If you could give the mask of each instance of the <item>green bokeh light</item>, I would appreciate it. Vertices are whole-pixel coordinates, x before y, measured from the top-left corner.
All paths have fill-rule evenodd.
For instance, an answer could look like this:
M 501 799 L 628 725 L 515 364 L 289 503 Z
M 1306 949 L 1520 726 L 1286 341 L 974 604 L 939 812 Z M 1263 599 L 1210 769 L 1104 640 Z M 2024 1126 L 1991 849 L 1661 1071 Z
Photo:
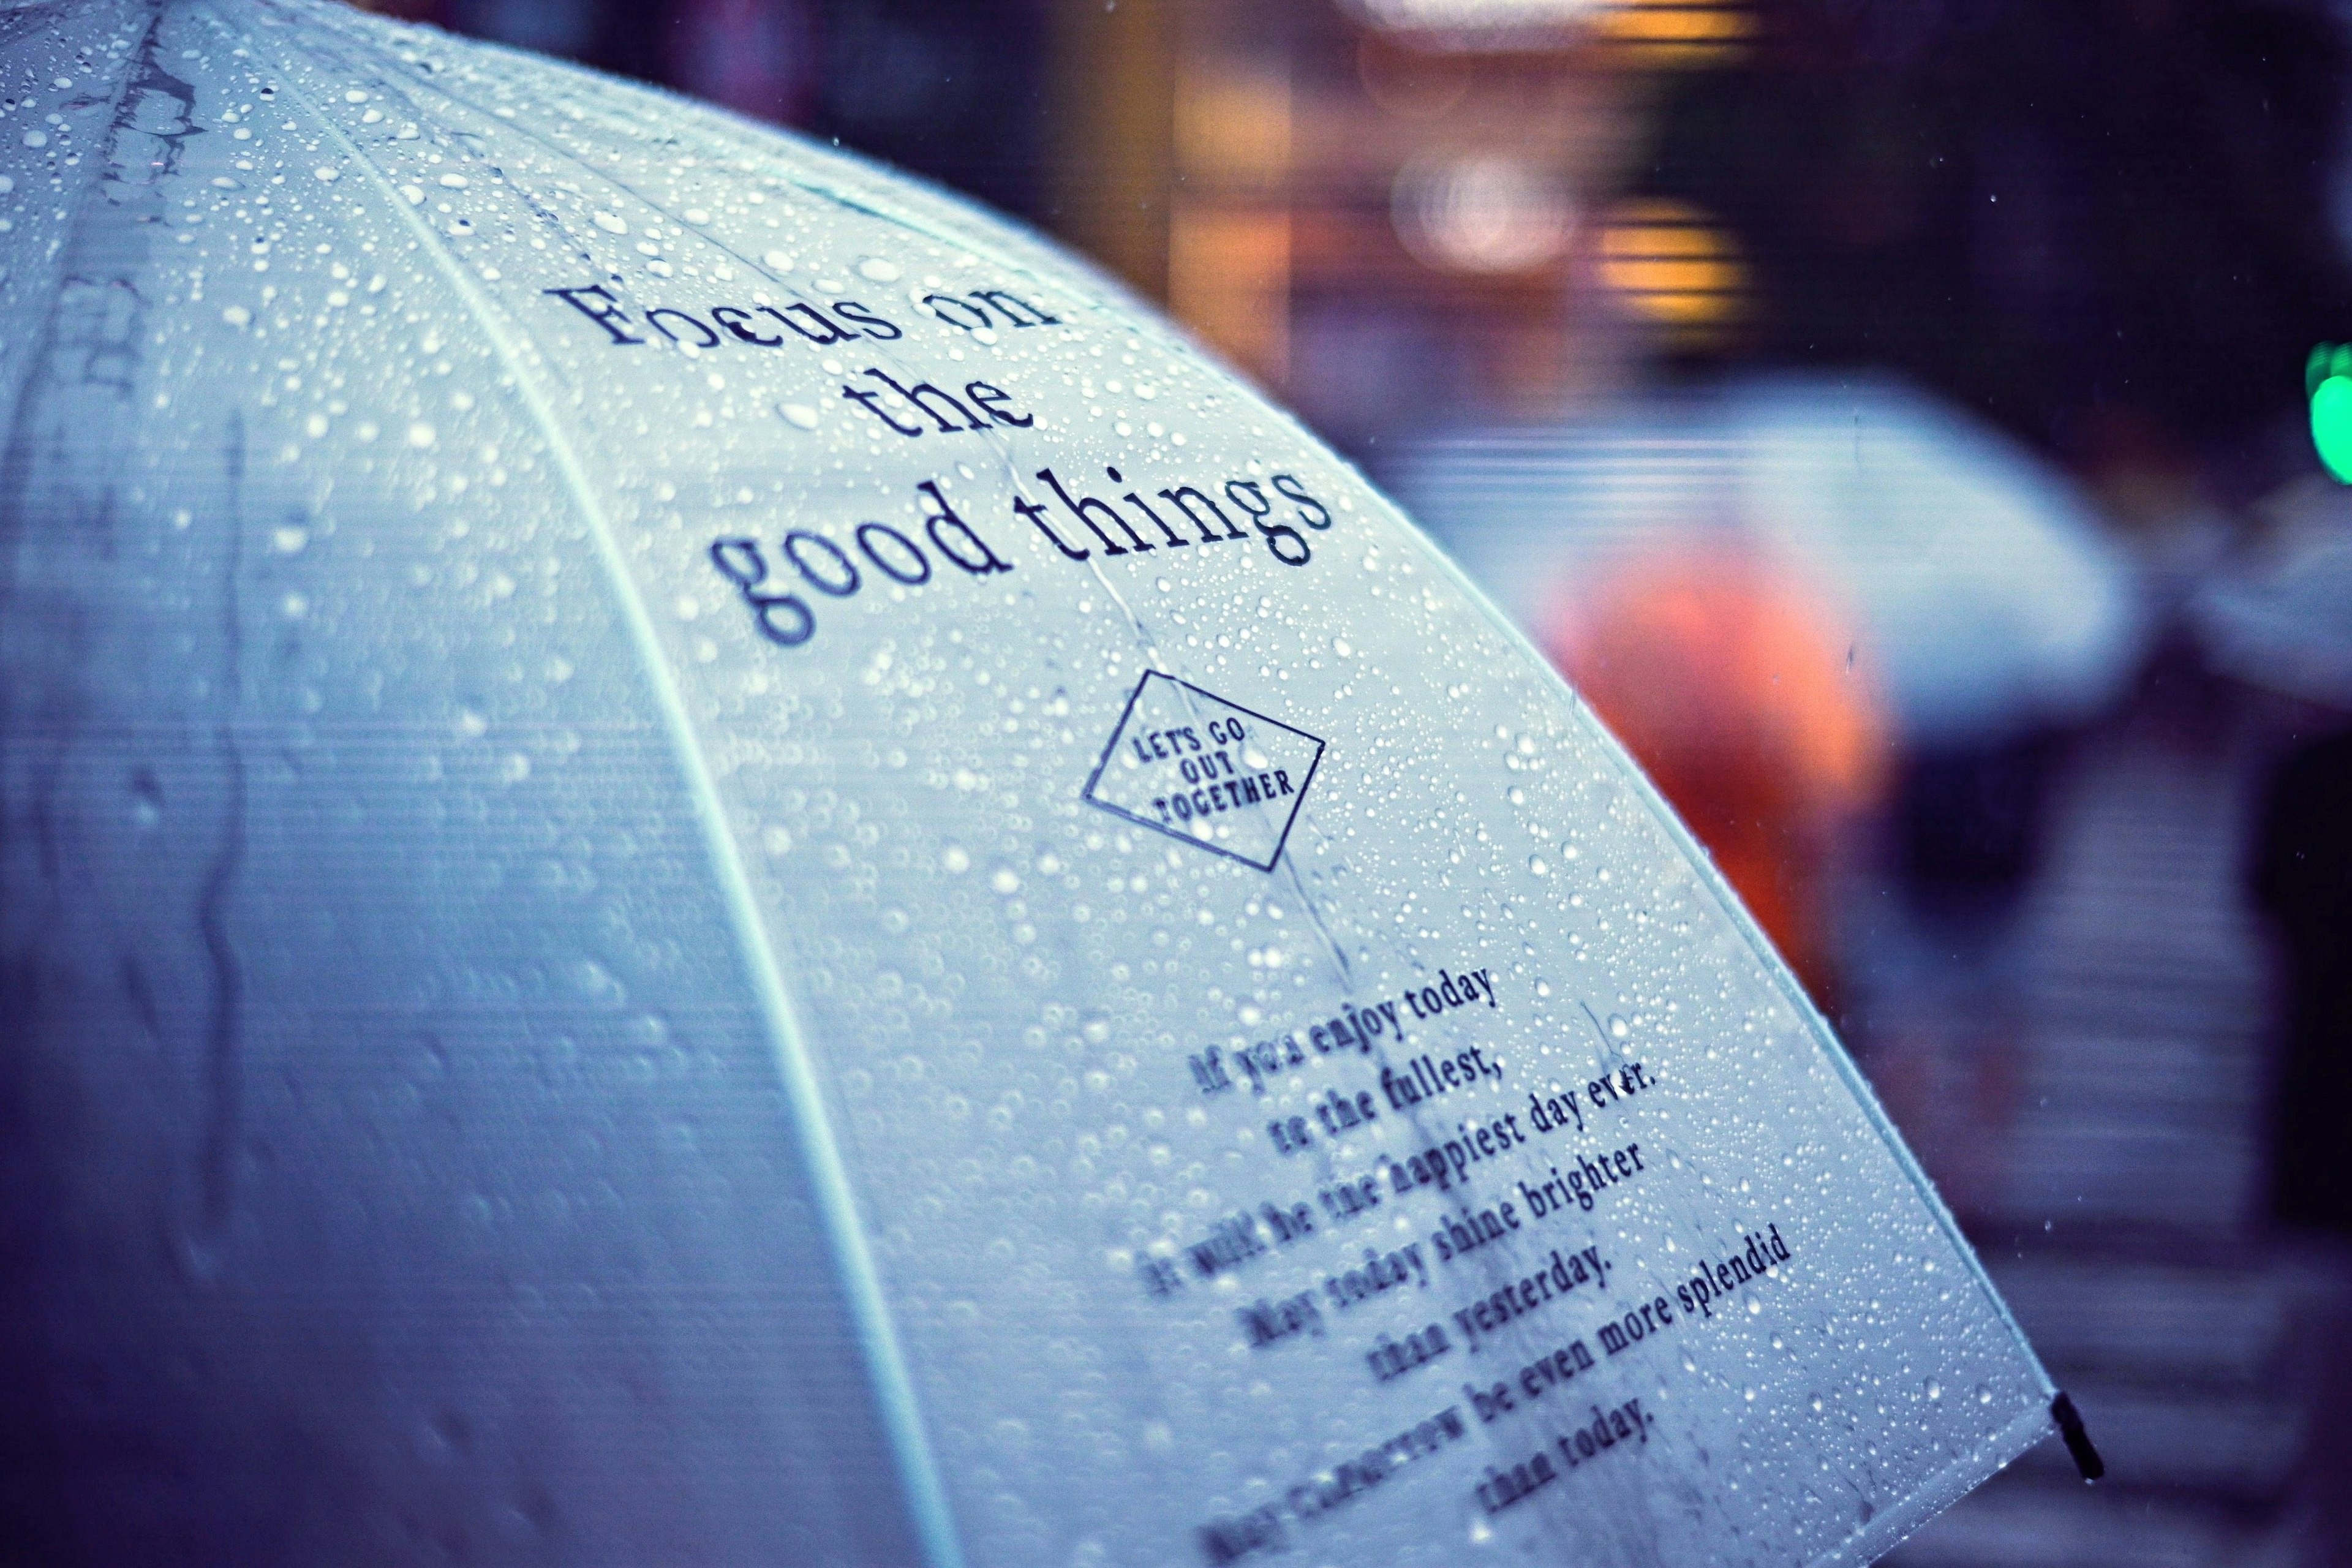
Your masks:
M 2315 348 L 2307 363 L 2306 377 L 2313 439 L 2319 457 L 2329 472 L 2341 482 L 2352 485 L 2352 345 L 2321 344 Z
M 2314 440 L 2324 465 L 2340 481 L 2352 485 L 2352 376 L 2331 375 L 2325 379 L 2311 398 L 2311 415 Z

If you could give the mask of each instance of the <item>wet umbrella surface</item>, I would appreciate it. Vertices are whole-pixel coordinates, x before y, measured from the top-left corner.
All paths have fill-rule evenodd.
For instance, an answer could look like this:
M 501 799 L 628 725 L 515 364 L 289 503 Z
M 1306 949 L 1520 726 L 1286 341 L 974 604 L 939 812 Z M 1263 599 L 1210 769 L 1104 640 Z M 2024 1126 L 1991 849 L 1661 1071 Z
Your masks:
M 873 168 L 637 89 L 320 5 L 97 3 L 0 10 L 0 1531 L 42 1561 L 1095 1563 L 1558 1560 L 1605 1564 L 1864 1561 L 2049 1432 L 2053 1389 L 1842 1053 L 1647 788 L 1558 680 L 1353 471 L 1101 279 L 1008 226 Z

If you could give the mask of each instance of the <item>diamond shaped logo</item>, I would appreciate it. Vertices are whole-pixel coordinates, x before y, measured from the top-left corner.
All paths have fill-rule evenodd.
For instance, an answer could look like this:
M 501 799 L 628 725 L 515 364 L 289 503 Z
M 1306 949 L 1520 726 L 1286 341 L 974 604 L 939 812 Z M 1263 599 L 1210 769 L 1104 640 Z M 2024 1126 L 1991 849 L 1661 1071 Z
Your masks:
M 1325 744 L 1311 734 L 1155 670 L 1142 677 L 1082 795 L 1089 803 L 1146 827 L 1267 871 L 1276 865 Z

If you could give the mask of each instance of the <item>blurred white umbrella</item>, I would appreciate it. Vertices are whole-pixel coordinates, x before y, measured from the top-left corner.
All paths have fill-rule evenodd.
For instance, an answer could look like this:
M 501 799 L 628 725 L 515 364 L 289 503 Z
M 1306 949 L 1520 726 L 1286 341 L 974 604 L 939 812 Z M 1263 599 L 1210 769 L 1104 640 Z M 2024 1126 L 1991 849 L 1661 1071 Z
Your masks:
M 2118 688 L 2146 640 L 2147 616 L 2132 563 L 2087 503 L 2052 467 L 1956 410 L 1885 377 L 1784 376 L 1738 384 L 1723 393 L 1567 432 L 1526 431 L 1453 438 L 1427 448 L 1402 477 L 1402 498 L 1525 625 L 1574 615 L 1610 558 L 1686 546 L 1715 530 L 1735 530 L 1738 548 L 1770 547 L 1829 598 L 1858 631 L 1857 658 L 1886 695 L 1905 737 L 1925 744 L 1979 744 L 2085 713 Z
M 2190 615 L 2217 664 L 2243 680 L 2293 696 L 2341 708 L 2352 708 L 2352 495 L 2341 487 L 2317 479 L 2291 488 L 2265 507 L 2275 523 L 2272 531 L 2212 572 L 2189 604 Z

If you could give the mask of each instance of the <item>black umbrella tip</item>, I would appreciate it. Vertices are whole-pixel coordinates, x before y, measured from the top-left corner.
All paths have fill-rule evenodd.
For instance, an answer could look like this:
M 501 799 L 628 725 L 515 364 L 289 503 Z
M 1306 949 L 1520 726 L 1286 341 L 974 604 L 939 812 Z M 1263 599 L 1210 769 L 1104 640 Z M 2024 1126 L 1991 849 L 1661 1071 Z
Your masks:
M 2060 1391 L 2052 1401 L 2051 1413 L 2070 1456 L 2085 1484 L 2098 1482 L 2105 1474 L 2105 1463 L 2089 1436 L 2084 1422 L 2069 1395 Z

